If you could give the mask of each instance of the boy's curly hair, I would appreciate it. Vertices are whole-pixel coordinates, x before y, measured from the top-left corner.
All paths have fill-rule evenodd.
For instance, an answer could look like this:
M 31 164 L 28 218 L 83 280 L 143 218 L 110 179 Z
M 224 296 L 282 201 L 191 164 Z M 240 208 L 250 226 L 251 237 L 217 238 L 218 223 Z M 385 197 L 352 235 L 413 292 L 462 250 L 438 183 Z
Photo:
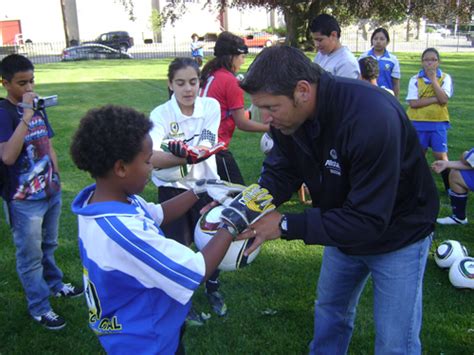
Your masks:
M 153 125 L 151 121 L 143 114 L 131 108 L 112 105 L 107 105 L 102 107 L 89 110 L 81 120 L 78 130 L 75 133 L 70 148 L 70 153 L 74 162 L 78 168 L 89 172 L 93 178 L 102 177 L 106 175 L 113 167 L 116 161 L 121 160 L 127 163 L 131 162 L 142 149 L 142 143 L 146 135 L 151 129 Z

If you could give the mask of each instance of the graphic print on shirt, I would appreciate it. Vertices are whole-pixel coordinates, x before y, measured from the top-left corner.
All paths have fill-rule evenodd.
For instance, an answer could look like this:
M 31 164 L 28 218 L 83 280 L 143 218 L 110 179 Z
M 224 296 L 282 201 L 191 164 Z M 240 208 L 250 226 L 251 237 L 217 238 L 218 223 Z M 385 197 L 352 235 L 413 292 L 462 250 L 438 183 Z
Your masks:
M 117 316 L 113 316 L 112 318 L 102 318 L 102 308 L 100 303 L 100 299 L 96 288 L 93 282 L 89 279 L 88 275 L 89 275 L 88 271 L 85 267 L 83 270 L 83 276 L 85 288 L 85 294 L 87 305 L 89 309 L 89 323 L 94 327 L 101 331 L 105 332 L 122 331 L 122 326 L 119 322 Z
M 45 122 L 41 116 L 35 115 L 28 126 L 28 132 L 24 139 L 24 142 L 26 154 L 21 155 L 18 164 L 18 182 L 12 199 L 25 200 L 34 200 L 47 198 L 51 191 L 58 191 L 60 185 L 58 175 L 54 173 L 52 161 L 50 155 L 48 132 Z

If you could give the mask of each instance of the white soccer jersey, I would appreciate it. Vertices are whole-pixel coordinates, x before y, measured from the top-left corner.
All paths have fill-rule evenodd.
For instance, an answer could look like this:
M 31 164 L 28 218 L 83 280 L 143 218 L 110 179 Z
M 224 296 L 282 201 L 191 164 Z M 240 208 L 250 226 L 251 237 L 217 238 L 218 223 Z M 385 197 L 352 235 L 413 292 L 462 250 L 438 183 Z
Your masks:
M 415 100 L 419 99 L 418 86 L 418 78 L 422 77 L 426 84 L 429 80 L 423 77 L 420 73 L 411 77 L 409 82 L 407 95 L 406 100 Z M 445 77 L 441 85 L 441 87 L 448 97 L 451 98 L 453 94 L 453 85 L 451 76 L 449 74 L 445 74 Z M 442 72 L 440 69 L 438 77 L 441 77 Z
M 142 349 L 147 349 L 152 353 L 173 353 L 176 349 L 179 339 L 179 332 L 189 310 L 191 297 L 204 278 L 205 272 L 205 262 L 202 254 L 163 236 L 159 226 L 163 218 L 163 212 L 160 205 L 146 202 L 138 196 L 130 196 L 128 204 L 115 201 L 87 204 L 95 189 L 95 184 L 82 190 L 72 204 L 72 211 L 78 215 L 79 231 L 79 247 L 84 270 L 84 282 L 86 299 L 89 309 L 89 324 L 96 334 L 101 335 L 99 339 L 107 352 L 130 350 L 138 346 Z
M 153 150 L 160 151 L 162 141 L 166 139 L 174 139 L 186 141 L 187 145 L 211 147 L 218 142 L 218 130 L 221 116 L 219 103 L 214 98 L 201 97 L 197 97 L 195 102 L 193 116 L 186 116 L 181 112 L 174 94 L 171 99 L 165 103 L 157 107 L 151 112 L 150 117 L 154 125 L 150 134 L 153 141 Z M 175 182 L 165 182 L 160 180 L 152 174 L 152 180 L 158 186 L 166 186 L 178 188 L 188 189 L 193 187 L 193 181 L 204 178 L 209 179 L 218 179 L 217 169 L 215 157 L 212 156 L 204 161 L 197 164 L 188 165 L 188 174 L 180 180 Z

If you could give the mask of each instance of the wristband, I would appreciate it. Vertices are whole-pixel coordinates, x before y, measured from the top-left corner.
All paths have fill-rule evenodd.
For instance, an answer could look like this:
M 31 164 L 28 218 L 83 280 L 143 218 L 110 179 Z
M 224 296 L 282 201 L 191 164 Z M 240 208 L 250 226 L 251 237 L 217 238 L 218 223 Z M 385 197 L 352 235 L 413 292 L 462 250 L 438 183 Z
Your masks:
M 231 234 L 233 242 L 235 240 L 238 234 L 237 228 L 236 230 L 233 226 L 232 226 L 224 222 L 222 222 L 218 225 L 218 229 L 224 229 L 228 231 Z

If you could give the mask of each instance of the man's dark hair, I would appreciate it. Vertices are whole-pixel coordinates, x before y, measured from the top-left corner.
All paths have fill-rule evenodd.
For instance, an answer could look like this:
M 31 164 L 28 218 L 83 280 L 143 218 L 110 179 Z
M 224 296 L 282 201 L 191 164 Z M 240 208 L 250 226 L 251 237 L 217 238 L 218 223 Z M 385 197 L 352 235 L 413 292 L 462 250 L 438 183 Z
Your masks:
M 74 134 L 70 149 L 71 157 L 78 168 L 89 172 L 93 178 L 104 177 L 113 167 L 115 163 L 119 160 L 129 163 L 138 155 L 142 148 L 142 143 L 146 135 L 151 129 L 153 125 L 151 121 L 143 114 L 131 108 L 112 105 L 109 105 L 89 110 L 81 120 L 78 130 Z
M 377 79 L 379 75 L 379 64 L 377 60 L 370 56 L 363 58 L 359 60 L 359 65 L 361 73 L 361 77 L 366 80 L 368 80 Z
M 0 64 L 0 73 L 3 79 L 10 81 L 12 80 L 15 74 L 19 72 L 34 71 L 34 66 L 31 61 L 27 58 L 21 55 L 17 54 L 10 54 L 3 59 Z
M 276 46 L 266 48 L 258 55 L 250 66 L 244 79 L 240 83 L 241 88 L 249 94 L 254 94 L 259 92 L 263 92 L 275 95 L 283 95 L 293 99 L 293 95 L 298 81 L 305 80 L 313 84 L 318 84 L 323 70 L 320 66 L 314 63 L 300 50 L 296 48 L 288 46 Z
M 311 21 L 310 27 L 310 31 L 313 33 L 318 32 L 326 36 L 330 36 L 332 31 L 336 31 L 338 39 L 341 34 L 341 29 L 338 22 L 333 16 L 326 14 L 320 14 Z

